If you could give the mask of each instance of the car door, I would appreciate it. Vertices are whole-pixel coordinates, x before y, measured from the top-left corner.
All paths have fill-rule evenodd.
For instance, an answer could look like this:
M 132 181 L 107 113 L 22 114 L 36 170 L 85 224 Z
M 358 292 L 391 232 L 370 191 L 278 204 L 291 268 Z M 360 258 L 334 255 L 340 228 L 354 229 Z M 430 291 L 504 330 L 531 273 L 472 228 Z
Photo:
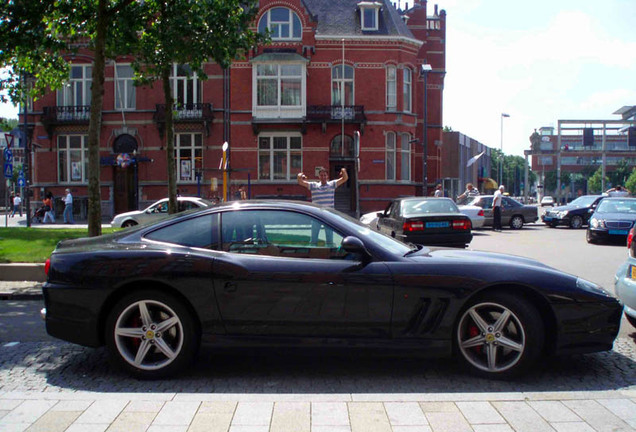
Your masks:
M 400 201 L 394 201 L 389 204 L 385 210 L 383 215 L 379 218 L 378 223 L 378 227 L 381 232 L 390 236 L 395 237 L 396 233 L 400 232 L 401 228 L 400 207 Z
M 350 336 L 380 338 L 389 337 L 393 289 L 390 275 L 385 264 L 380 262 L 363 263 L 360 257 L 351 255 L 341 250 L 340 245 L 345 235 L 309 215 L 297 212 L 280 210 L 224 211 L 221 220 L 222 250 L 227 252 L 214 261 L 215 291 L 219 308 L 227 333 L 233 335 L 333 337 Z
M 493 197 L 480 197 L 478 201 L 473 204 L 479 206 L 483 208 L 485 221 L 484 220 L 484 225 L 488 225 L 492 226 L 493 222 L 493 212 L 492 205 Z
M 520 213 L 520 208 L 519 210 L 520 205 L 513 200 L 508 197 L 503 196 L 502 199 L 502 225 L 509 225 L 511 218 L 514 214 Z

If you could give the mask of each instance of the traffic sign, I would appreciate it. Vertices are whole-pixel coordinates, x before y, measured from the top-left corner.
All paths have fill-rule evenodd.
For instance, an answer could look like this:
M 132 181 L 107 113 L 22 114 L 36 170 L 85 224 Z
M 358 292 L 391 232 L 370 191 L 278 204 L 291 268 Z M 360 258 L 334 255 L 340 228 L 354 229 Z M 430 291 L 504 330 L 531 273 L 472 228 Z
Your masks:
M 9 148 L 5 148 L 4 151 L 4 160 L 9 163 L 12 162 L 13 156 L 12 158 L 12 153 Z
M 17 182 L 19 187 L 24 187 L 25 185 L 25 181 L 24 177 L 19 177 Z
M 9 178 L 9 179 L 13 177 L 13 165 L 10 163 L 5 162 L 4 165 L 4 170 L 3 168 L 5 178 Z

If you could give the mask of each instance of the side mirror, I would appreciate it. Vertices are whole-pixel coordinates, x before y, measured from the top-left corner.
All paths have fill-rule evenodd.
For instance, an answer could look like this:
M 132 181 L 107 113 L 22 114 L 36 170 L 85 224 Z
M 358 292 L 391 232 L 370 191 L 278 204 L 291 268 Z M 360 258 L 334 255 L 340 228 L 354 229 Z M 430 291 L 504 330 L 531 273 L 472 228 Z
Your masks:
M 384 212 L 377 212 L 376 215 L 378 218 L 382 218 L 386 216 L 385 215 Z
M 341 247 L 348 253 L 357 254 L 361 256 L 363 261 L 368 261 L 371 257 L 371 255 L 366 248 L 363 242 L 359 238 L 352 236 L 348 236 L 343 239 Z

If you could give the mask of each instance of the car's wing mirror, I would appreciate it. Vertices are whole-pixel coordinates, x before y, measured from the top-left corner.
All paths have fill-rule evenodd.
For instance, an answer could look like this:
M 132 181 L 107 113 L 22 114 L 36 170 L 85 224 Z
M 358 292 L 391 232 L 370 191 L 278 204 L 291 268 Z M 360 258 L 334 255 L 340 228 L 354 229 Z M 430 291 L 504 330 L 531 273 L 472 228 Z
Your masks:
M 382 218 L 386 216 L 385 215 L 384 212 L 377 212 L 376 214 L 378 218 Z
M 344 250 L 348 253 L 355 254 L 359 255 L 363 261 L 367 261 L 371 259 L 371 255 L 367 249 L 364 244 L 359 238 L 352 236 L 346 236 L 343 240 L 341 245 L 343 250 Z

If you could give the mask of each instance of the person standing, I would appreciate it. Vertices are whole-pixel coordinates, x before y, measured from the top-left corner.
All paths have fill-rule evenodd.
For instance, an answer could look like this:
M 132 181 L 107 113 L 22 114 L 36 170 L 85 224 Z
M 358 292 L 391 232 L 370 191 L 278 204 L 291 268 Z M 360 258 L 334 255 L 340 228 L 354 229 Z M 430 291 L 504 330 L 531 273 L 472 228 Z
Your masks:
M 329 180 L 329 175 L 326 169 L 321 168 L 319 172 L 319 182 L 308 182 L 306 177 L 303 172 L 298 173 L 297 178 L 298 184 L 310 190 L 312 202 L 321 205 L 334 208 L 335 196 L 335 189 L 345 183 L 348 179 L 347 169 L 343 168 L 340 171 L 340 177 L 336 180 Z
M 501 210 L 502 206 L 503 194 L 505 188 L 502 184 L 494 194 L 493 201 L 493 230 L 499 232 L 502 230 L 501 219 Z
M 606 194 L 611 197 L 625 197 L 629 196 L 630 192 L 627 189 L 620 186 L 616 186 L 615 188 L 607 189 Z
M 443 193 L 442 186 L 441 184 L 437 184 L 436 189 L 435 187 L 434 197 L 443 197 Z
M 13 210 L 10 217 L 16 216 L 15 215 L 15 213 L 18 212 L 20 217 L 22 216 L 21 205 L 22 200 L 19 193 L 16 193 L 15 197 L 13 199 Z
M 466 186 L 466 191 L 462 194 L 457 197 L 457 201 L 458 201 L 470 198 L 477 196 L 479 196 L 479 191 L 475 188 L 474 187 L 472 183 L 467 183 Z
M 64 222 L 66 224 L 74 224 L 73 213 L 73 198 L 70 189 L 65 189 L 66 195 L 64 199 L 65 206 L 63 214 Z
M 50 221 L 51 223 L 55 223 L 55 219 L 54 202 L 53 196 L 51 192 L 47 192 L 43 201 L 45 208 L 46 211 L 43 219 L 43 223 L 47 223 L 47 221 Z M 49 210 L 46 210 L 47 206 Z

